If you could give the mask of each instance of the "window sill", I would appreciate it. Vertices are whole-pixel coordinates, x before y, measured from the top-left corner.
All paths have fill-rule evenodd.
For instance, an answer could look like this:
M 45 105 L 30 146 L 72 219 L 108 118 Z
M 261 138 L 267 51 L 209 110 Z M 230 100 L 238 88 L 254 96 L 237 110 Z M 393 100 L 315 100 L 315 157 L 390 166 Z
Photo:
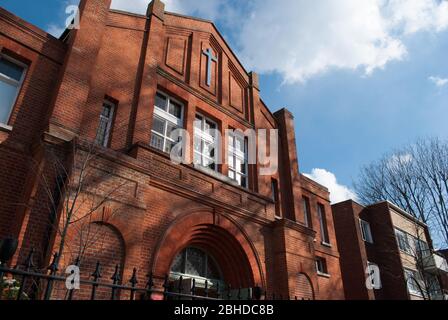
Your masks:
M 322 245 L 329 248 L 332 248 L 332 245 L 329 243 L 322 241 L 321 244 Z
M 318 271 L 317 274 L 318 276 L 326 278 L 330 278 L 331 277 L 330 274 L 326 273 L 323 273 Z
M 11 132 L 13 128 L 13 127 L 6 124 L 0 123 L 0 131 L 9 132 Z
M 245 189 L 246 191 L 247 189 L 247 188 L 240 185 L 234 180 L 233 180 L 217 171 L 207 168 L 197 164 L 193 164 L 193 167 L 198 170 L 203 172 L 215 178 L 233 185 L 233 186 Z

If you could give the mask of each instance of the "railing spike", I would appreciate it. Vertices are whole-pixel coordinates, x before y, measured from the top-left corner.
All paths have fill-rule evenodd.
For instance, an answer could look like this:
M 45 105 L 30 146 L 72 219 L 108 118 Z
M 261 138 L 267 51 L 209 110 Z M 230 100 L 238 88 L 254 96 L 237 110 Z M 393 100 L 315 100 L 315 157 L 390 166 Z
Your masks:
M 95 269 L 91 276 L 94 278 L 94 282 L 97 282 L 98 279 L 102 277 L 101 272 L 101 266 L 99 261 L 97 261 Z
M 196 286 L 196 280 L 194 277 L 192 281 L 191 294 L 193 296 L 195 296 Z
M 58 270 L 57 262 L 59 254 L 56 252 L 53 255 L 53 259 L 50 265 L 49 265 L 47 269 L 50 271 L 50 274 L 53 274 L 57 272 Z
M 204 291 L 205 297 L 208 297 L 208 281 L 206 278 L 205 282 L 205 286 Z
M 111 280 L 113 280 L 113 284 L 118 284 L 121 279 L 120 277 L 119 270 L 119 266 L 118 263 L 115 267 L 115 270 L 113 276 L 112 275 Z
M 132 287 L 135 287 L 138 282 L 137 275 L 137 270 L 135 267 L 133 270 L 132 278 L 131 276 L 130 282 L 132 285 Z

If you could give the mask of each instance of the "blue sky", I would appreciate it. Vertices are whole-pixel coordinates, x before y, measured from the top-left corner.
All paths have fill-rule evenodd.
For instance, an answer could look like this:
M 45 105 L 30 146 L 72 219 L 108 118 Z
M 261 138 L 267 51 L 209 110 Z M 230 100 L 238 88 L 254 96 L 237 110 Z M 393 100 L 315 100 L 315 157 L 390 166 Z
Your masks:
M 255 69 L 260 75 L 262 98 L 273 111 L 285 106 L 294 113 L 301 170 L 330 188 L 339 200 L 351 195 L 349 190 L 361 167 L 378 158 L 384 153 L 425 136 L 435 136 L 448 139 L 448 79 L 448 29 L 448 4 L 437 0 L 391 0 L 387 7 L 380 5 L 383 0 L 364 0 L 362 8 L 357 0 L 326 0 L 310 2 L 303 0 L 281 0 L 285 8 L 270 7 L 267 0 L 230 1 L 220 0 L 166 0 L 168 10 L 213 19 L 249 70 Z M 57 33 L 64 27 L 66 5 L 78 1 L 52 0 L 0 0 L 1 6 L 43 29 Z M 142 0 L 126 1 L 114 0 L 114 7 L 142 13 L 148 1 Z

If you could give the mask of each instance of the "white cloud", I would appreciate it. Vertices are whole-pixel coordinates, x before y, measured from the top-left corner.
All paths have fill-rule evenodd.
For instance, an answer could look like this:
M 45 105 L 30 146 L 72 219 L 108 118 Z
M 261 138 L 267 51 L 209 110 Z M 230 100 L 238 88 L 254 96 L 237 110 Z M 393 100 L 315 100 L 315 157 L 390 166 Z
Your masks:
M 431 76 L 427 79 L 432 82 L 438 87 L 442 87 L 448 84 L 448 78 L 443 78 L 435 76 Z
M 61 36 L 65 29 L 65 27 L 63 26 L 58 25 L 54 24 L 49 24 L 47 28 L 47 32 L 54 36 L 54 37 L 58 38 Z
M 200 0 L 162 0 L 165 4 L 165 10 L 167 11 L 195 15 L 201 18 L 215 20 L 229 13 L 228 6 L 224 5 L 226 4 L 224 0 L 206 0 L 208 1 Z M 117 9 L 137 13 L 144 14 L 151 0 L 135 0 L 131 1 L 127 0 L 112 0 L 112 4 L 111 7 Z M 226 8 L 224 11 L 221 9 Z
M 354 191 L 345 186 L 338 183 L 336 177 L 333 173 L 326 170 L 316 168 L 312 170 L 311 174 L 303 174 L 307 177 L 311 179 L 328 188 L 330 192 L 330 200 L 332 204 L 336 203 L 350 199 L 356 200 L 356 195 Z
M 448 29 L 448 0 L 322 0 L 318 1 L 300 0 L 282 0 L 275 3 L 267 0 L 248 0 L 237 6 L 232 1 L 218 0 L 165 0 L 167 10 L 220 21 L 232 32 L 239 54 L 247 68 L 263 73 L 277 72 L 282 75 L 286 83 L 304 82 L 310 78 L 334 69 L 362 70 L 366 76 L 377 70 L 384 68 L 389 62 L 403 60 L 408 53 L 402 39 L 417 32 L 440 32 Z M 150 0 L 113 0 L 113 7 L 134 12 L 144 13 Z

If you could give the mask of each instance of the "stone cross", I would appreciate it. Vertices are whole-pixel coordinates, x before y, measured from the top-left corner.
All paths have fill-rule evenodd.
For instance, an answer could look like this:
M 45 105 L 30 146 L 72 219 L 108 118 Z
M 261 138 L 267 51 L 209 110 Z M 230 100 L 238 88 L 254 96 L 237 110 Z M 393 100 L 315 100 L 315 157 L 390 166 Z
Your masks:
M 207 56 L 207 77 L 206 84 L 207 86 L 211 86 L 212 66 L 212 62 L 217 62 L 218 60 L 218 58 L 213 56 L 213 53 L 211 49 L 209 47 L 208 49 L 203 51 L 203 54 Z

